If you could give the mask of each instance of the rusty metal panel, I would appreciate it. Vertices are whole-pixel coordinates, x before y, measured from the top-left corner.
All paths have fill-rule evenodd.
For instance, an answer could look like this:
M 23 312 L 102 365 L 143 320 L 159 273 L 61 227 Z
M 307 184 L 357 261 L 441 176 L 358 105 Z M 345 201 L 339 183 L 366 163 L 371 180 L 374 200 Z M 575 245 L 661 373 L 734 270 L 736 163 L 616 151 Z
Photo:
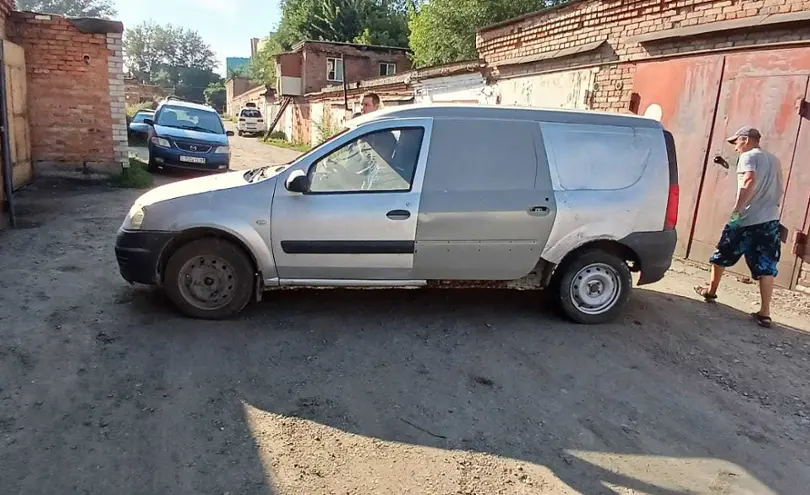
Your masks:
M 802 241 L 801 236 L 810 234 L 810 115 L 802 115 L 800 122 L 800 127 L 793 162 L 788 180 L 782 212 L 782 222 L 789 231 L 788 243 L 785 247 L 783 258 L 790 257 L 793 262 L 791 273 L 791 289 L 797 285 L 801 271 L 803 261 L 810 263 L 810 254 L 805 246 L 805 252 L 798 256 L 793 257 L 794 243 Z M 809 86 L 803 101 L 810 101 L 810 88 Z
M 27 94 L 25 56 L 23 48 L 4 40 L 4 61 L 6 74 L 7 100 L 10 146 L 12 162 L 13 186 L 17 188 L 30 182 L 33 177 L 33 171 L 31 157 L 30 134 L 27 110 Z
M 698 261 L 706 262 L 714 250 L 721 231 L 728 219 L 736 198 L 737 180 L 735 167 L 737 156 L 732 147 L 724 139 L 742 125 L 751 125 L 759 129 L 763 136 L 762 147 L 775 154 L 781 161 L 783 177 L 787 183 L 793 159 L 800 119 L 795 107 L 797 99 L 803 98 L 807 90 L 808 77 L 804 75 L 749 76 L 750 71 L 744 71 L 742 75 L 731 70 L 733 60 L 729 57 L 724 78 L 713 131 L 708 163 L 704 177 L 689 257 Z M 777 285 L 788 287 L 792 284 L 793 261 L 787 251 L 780 264 L 780 274 L 777 278 Z M 728 170 L 712 162 L 715 156 L 722 156 L 731 166 Z M 731 271 L 742 274 L 749 274 L 742 260 Z M 770 53 L 764 52 L 759 54 L 765 66 Z M 749 59 L 748 67 L 756 67 L 756 59 Z
M 712 128 L 715 108 L 723 70 L 723 56 L 709 56 L 638 64 L 634 78 L 633 91 L 639 95 L 639 113 L 658 119 L 674 136 L 678 160 L 680 189 L 677 255 L 686 256 L 698 200 L 701 180 L 704 170 L 709 134 Z
M 595 77 L 594 69 L 584 69 L 504 79 L 498 81 L 497 86 L 501 104 L 545 108 L 588 109 L 587 96 L 592 89 Z
M 802 75 L 810 75 L 810 50 L 806 47 L 761 51 L 754 51 L 726 56 L 726 73 L 729 78 L 757 76 Z

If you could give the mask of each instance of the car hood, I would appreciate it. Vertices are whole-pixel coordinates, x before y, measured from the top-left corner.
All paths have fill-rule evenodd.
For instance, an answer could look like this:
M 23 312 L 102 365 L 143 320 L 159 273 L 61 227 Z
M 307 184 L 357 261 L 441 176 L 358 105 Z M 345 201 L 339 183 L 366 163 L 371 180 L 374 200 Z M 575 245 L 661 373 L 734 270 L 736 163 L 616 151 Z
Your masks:
M 206 143 L 222 145 L 228 145 L 228 136 L 225 134 L 216 134 L 210 133 L 165 126 L 155 125 L 154 128 L 157 136 L 162 137 L 178 138 L 206 142 Z
M 208 193 L 239 187 L 248 186 L 256 183 L 248 183 L 245 179 L 245 170 L 184 180 L 157 187 L 146 193 L 136 200 L 136 204 L 142 207 L 182 197 Z M 269 179 L 273 179 L 289 165 L 277 165 L 265 170 L 263 182 Z

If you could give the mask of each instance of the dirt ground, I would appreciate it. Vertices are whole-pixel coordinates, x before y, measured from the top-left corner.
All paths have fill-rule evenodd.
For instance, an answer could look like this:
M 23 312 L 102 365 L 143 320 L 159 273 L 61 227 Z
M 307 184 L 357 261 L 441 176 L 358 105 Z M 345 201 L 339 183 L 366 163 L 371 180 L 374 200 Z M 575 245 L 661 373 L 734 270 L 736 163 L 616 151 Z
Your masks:
M 765 331 L 745 318 L 755 307 L 756 287 L 729 280 L 717 305 L 702 304 L 690 291 L 705 278 L 705 272 L 679 262 L 661 283 L 635 290 L 624 316 L 614 324 L 596 327 L 577 326 L 557 318 L 540 294 L 487 291 L 356 291 L 288 292 L 271 294 L 233 322 L 200 322 L 180 317 L 156 290 L 130 286 L 119 277 L 113 249 L 115 232 L 138 192 L 64 179 L 42 179 L 16 196 L 22 229 L 0 232 L 0 488 L 7 494 L 77 493 L 164 494 L 431 494 L 646 493 L 656 495 L 806 493 L 810 482 L 810 303 L 801 295 L 779 291 L 774 312 L 779 326 Z

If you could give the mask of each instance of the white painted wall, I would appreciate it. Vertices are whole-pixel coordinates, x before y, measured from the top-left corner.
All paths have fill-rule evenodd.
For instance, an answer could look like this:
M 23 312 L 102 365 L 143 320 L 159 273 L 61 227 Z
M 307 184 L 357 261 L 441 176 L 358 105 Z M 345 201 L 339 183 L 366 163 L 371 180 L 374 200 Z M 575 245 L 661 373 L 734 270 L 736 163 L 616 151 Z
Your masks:
M 585 109 L 589 108 L 586 102 L 587 91 L 592 90 L 597 69 L 584 69 L 504 79 L 497 82 L 494 89 L 500 96 L 501 105 L 511 105 L 550 108 Z
M 321 128 L 324 122 L 324 103 L 310 103 L 310 136 L 312 145 L 316 145 L 322 141 L 322 137 Z

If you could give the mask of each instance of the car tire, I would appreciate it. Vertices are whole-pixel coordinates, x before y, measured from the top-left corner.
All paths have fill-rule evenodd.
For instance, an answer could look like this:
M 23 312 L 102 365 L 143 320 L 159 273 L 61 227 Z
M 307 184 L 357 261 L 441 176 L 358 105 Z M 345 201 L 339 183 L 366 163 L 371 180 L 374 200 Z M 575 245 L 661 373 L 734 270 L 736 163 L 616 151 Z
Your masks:
M 241 137 L 243 136 L 243 132 L 240 130 L 238 130 L 237 133 L 238 136 Z
M 252 262 L 242 249 L 227 240 L 215 238 L 203 238 L 184 245 L 171 255 L 166 266 L 164 280 L 164 289 L 169 298 L 182 313 L 193 318 L 212 320 L 226 319 L 240 313 L 249 302 L 254 292 L 255 272 Z
M 553 281 L 554 297 L 562 314 L 576 323 L 585 324 L 600 324 L 610 322 L 618 317 L 628 300 L 632 289 L 632 279 L 629 267 L 625 261 L 613 254 L 602 250 L 595 249 L 582 251 L 563 263 L 555 273 Z
M 153 173 L 157 172 L 158 168 L 158 166 L 150 157 L 147 163 L 147 167 L 146 168 L 148 172 Z

